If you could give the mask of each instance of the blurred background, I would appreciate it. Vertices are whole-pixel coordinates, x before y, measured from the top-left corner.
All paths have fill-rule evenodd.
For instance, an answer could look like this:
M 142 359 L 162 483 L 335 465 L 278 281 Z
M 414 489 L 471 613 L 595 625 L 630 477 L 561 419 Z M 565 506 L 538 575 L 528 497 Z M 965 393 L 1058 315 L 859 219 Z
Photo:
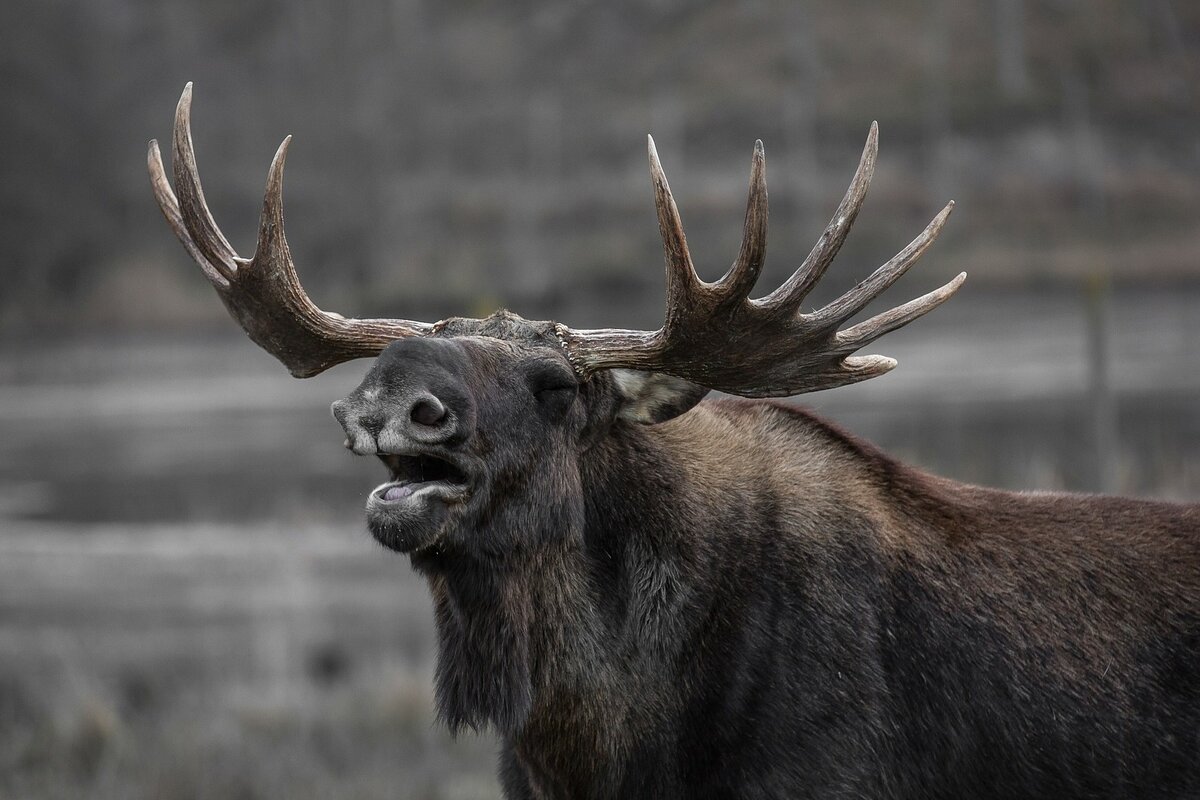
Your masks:
M 266 171 L 280 138 L 294 133 L 286 192 L 289 236 L 304 284 L 321 307 L 360 316 L 484 315 L 498 306 L 579 326 L 657 327 L 663 304 L 661 254 L 644 151 L 645 133 L 654 134 L 703 277 L 717 278 L 736 254 L 753 140 L 766 141 L 772 204 L 771 248 L 758 293 L 770 291 L 803 259 L 845 190 L 872 119 L 881 123 L 880 159 L 870 199 L 813 304 L 831 299 L 903 247 L 950 198 L 959 204 L 940 242 L 883 301 L 892 306 L 967 270 L 970 280 L 951 304 L 879 345 L 901 368 L 871 383 L 798 399 L 907 460 L 956 479 L 1014 488 L 1118 492 L 1179 500 L 1200 500 L 1200 4 L 1178 0 L 936 0 L 700 3 L 666 0 L 593 3 L 259 0 L 6 0 L 0 8 L 0 798 L 495 798 L 492 737 L 451 738 L 432 720 L 432 617 L 424 584 L 365 534 L 361 505 L 383 468 L 346 454 L 327 406 L 355 386 L 367 364 L 348 364 L 299 382 L 241 335 L 160 217 L 145 178 L 145 141 L 168 136 L 184 82 L 194 80 L 193 133 L 210 206 L 234 245 L 250 255 Z

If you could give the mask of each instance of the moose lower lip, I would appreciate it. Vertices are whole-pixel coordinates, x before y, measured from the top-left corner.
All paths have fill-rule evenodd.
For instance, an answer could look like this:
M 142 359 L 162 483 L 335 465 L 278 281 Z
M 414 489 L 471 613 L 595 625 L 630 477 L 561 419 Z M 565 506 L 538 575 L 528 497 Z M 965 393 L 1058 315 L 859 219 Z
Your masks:
M 382 500 L 391 502 L 401 500 L 407 497 L 413 493 L 413 487 L 409 484 L 393 485 L 386 489 L 381 496 Z
M 395 481 L 378 486 L 372 493 L 371 497 L 372 501 L 386 505 L 402 505 L 421 495 L 430 495 L 442 500 L 449 501 L 464 499 L 466 494 L 463 486 L 445 481 L 427 481 L 423 482 L 407 481 Z

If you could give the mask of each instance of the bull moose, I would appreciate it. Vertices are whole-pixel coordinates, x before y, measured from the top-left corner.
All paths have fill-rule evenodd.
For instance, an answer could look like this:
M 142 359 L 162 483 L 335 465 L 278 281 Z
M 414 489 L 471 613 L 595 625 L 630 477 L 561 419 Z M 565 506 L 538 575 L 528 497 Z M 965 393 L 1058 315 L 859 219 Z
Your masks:
M 895 367 L 893 359 L 851 353 L 946 302 L 965 278 L 850 327 L 843 325 L 904 273 L 934 241 L 952 208 L 948 205 L 915 240 L 855 288 L 817 311 L 801 312 L 802 302 L 836 256 L 864 199 L 877 158 L 874 124 L 849 189 L 808 258 L 782 286 L 761 299 L 748 299 L 764 261 L 767 214 L 763 148 L 755 145 L 741 251 L 721 280 L 703 283 L 693 269 L 679 215 L 651 140 L 648 155 L 666 263 L 667 309 L 660 331 L 582 330 L 499 311 L 485 319 L 353 320 L 317 309 L 299 284 L 284 234 L 281 197 L 286 138 L 271 164 L 255 254 L 239 258 L 216 226 L 202 194 L 190 138 L 190 83 L 177 108 L 173 136 L 173 191 L 153 140 L 147 157 L 156 198 L 168 222 L 246 333 L 301 378 L 357 357 L 379 355 L 360 386 L 332 407 L 354 454 L 378 456 L 390 475 L 367 500 L 368 527 L 381 544 L 408 557 L 430 586 L 437 629 L 436 705 L 449 730 L 492 728 L 501 737 L 500 780 L 509 798 L 1176 798 L 1200 796 L 1200 506 L 1111 497 L 997 491 L 927 475 L 779 398 L 871 379 Z M 740 397 L 700 401 L 712 389 Z

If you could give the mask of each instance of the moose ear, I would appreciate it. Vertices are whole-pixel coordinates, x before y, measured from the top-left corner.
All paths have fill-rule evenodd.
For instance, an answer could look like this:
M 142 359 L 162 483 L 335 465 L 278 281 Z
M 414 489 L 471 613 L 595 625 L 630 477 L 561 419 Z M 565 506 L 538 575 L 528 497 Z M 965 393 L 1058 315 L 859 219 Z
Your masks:
M 655 424 L 675 418 L 694 407 L 709 392 L 708 388 L 683 379 L 662 373 L 623 369 L 612 369 L 611 373 L 621 395 L 621 406 L 617 415 L 619 419 L 645 424 Z

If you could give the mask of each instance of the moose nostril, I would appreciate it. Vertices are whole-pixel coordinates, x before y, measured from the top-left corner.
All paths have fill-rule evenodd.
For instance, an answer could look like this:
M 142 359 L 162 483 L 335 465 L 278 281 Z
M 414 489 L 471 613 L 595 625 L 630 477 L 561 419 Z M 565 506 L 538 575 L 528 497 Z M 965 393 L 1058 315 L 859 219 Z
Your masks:
M 429 396 L 418 400 L 411 409 L 410 416 L 413 422 L 425 426 L 436 426 L 446 418 L 446 408 L 437 398 Z

